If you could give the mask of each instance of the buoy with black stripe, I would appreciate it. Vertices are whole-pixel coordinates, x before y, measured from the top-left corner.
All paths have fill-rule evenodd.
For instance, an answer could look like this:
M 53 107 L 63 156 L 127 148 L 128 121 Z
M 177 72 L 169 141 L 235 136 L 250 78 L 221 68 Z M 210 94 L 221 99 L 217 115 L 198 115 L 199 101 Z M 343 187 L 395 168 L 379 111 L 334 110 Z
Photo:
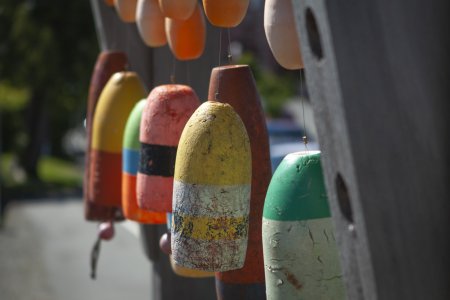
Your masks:
M 138 207 L 136 192 L 136 178 L 139 164 L 140 152 L 139 134 L 141 118 L 143 110 L 146 104 L 146 100 L 144 99 L 136 104 L 133 109 L 128 118 L 125 129 L 123 141 L 122 164 L 122 204 L 123 212 L 126 218 L 140 223 L 155 224 L 166 224 L 166 213 L 154 212 L 143 210 Z
M 212 70 L 209 88 L 209 99 L 217 99 L 217 101 L 230 104 L 243 121 L 249 137 L 251 146 L 252 174 L 250 209 L 249 220 L 249 236 L 245 263 L 242 269 L 216 273 L 216 284 L 217 298 L 224 300 L 240 300 L 248 299 L 257 300 L 266 298 L 265 294 L 262 240 L 261 228 L 264 202 L 268 186 L 272 175 L 269 148 L 269 141 L 264 114 L 259 96 L 251 70 L 248 65 L 231 65 L 229 66 L 217 67 Z
M 189 120 L 185 127 L 181 136 L 176 158 L 173 193 L 173 218 L 171 242 L 172 255 L 175 262 L 184 267 L 208 271 L 225 271 L 243 268 L 247 247 L 251 181 L 251 158 L 249 138 L 242 121 L 230 105 L 211 101 L 207 101 L 198 108 Z
M 339 261 L 333 226 L 331 220 L 320 160 L 320 151 L 306 151 L 289 154 L 285 157 L 273 175 L 266 197 L 263 215 L 263 244 L 267 299 L 272 300 L 303 299 L 307 300 L 346 299 L 346 294 Z
M 118 221 L 124 219 L 122 211 L 115 206 L 102 206 L 93 202 L 88 199 L 88 188 L 91 177 L 89 172 L 90 170 L 90 158 L 92 135 L 92 128 L 94 113 L 101 93 L 109 79 L 114 73 L 125 70 L 127 63 L 127 59 L 124 52 L 114 51 L 102 51 L 98 56 L 91 79 L 89 90 L 86 114 L 86 137 L 87 143 L 85 159 L 85 168 L 83 190 L 84 215 L 86 220 L 91 221 L 102 221 L 113 220 Z
M 197 278 L 214 277 L 214 272 L 208 272 L 200 270 L 186 268 L 179 265 L 175 262 L 171 254 L 171 239 L 170 241 L 172 222 L 172 213 L 167 213 L 167 226 L 168 232 L 163 235 L 160 240 L 160 244 L 161 250 L 169 256 L 171 267 L 174 273 L 180 276 L 184 277 Z
M 108 82 L 102 92 L 95 111 L 93 126 L 90 172 L 91 179 L 89 183 L 88 196 L 90 200 L 99 205 L 104 205 L 122 208 L 122 193 L 121 189 L 122 183 L 122 141 L 125 127 L 128 117 L 136 102 L 145 97 L 145 91 L 139 78 L 135 72 L 120 72 L 114 74 Z
M 170 84 L 156 87 L 150 93 L 145 107 L 143 112 L 140 129 L 140 141 L 141 145 L 140 156 L 140 161 L 137 179 L 137 193 L 138 205 L 143 209 L 158 212 L 172 212 L 172 206 L 173 178 L 174 172 L 175 158 L 180 137 L 184 127 L 187 122 L 200 103 L 196 94 L 190 87 L 185 85 Z

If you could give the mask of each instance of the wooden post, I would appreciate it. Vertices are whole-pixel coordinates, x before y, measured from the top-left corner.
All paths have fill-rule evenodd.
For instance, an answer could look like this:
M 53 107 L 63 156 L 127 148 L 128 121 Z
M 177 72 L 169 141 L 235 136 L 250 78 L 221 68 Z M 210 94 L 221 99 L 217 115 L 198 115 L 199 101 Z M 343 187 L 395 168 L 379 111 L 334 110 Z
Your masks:
M 90 0 L 101 50 L 120 50 L 126 52 L 129 59 L 129 70 L 138 73 L 148 91 L 157 85 L 170 83 L 170 78 L 173 71 L 174 59 L 167 46 L 152 49 L 144 45 L 140 38 L 135 23 L 127 24 L 120 21 L 113 7 L 105 5 L 104 0 Z M 214 278 L 191 279 L 178 276 L 174 274 L 170 266 L 169 257 L 162 253 L 159 248 L 159 239 L 166 231 L 166 225 L 141 225 L 143 247 L 150 261 L 151 270 L 150 279 L 150 299 L 155 300 L 184 298 L 182 299 L 215 299 L 215 289 Z M 186 62 L 176 62 L 175 71 L 175 82 L 180 83 L 185 83 L 191 86 L 199 96 L 201 101 L 205 101 L 208 89 L 210 71 L 218 61 L 217 57 L 219 38 L 219 30 L 207 25 L 207 41 L 204 55 L 197 60 Z
M 449 3 L 445 0 L 438 0 L 425 3 L 418 0 L 328 1 L 322 0 L 293 1 L 306 71 L 307 82 L 315 115 L 323 158 L 324 173 L 349 299 L 450 299 L 450 191 L 449 176 L 450 172 L 449 149 L 450 126 L 448 78 L 449 80 Z

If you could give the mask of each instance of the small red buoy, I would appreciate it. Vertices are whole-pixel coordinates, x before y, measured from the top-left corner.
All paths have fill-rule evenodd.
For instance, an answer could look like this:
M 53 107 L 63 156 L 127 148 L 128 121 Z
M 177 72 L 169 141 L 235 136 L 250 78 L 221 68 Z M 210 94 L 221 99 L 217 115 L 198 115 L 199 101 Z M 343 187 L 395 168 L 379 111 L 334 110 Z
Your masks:
M 143 209 L 158 212 L 172 212 L 173 176 L 174 172 L 175 158 L 180 137 L 186 123 L 200 103 L 196 94 L 190 87 L 183 85 L 170 84 L 156 87 L 150 93 L 142 116 L 140 132 L 141 151 L 140 152 L 140 161 L 137 179 L 137 197 L 139 206 Z
M 90 180 L 90 175 L 89 171 L 92 134 L 92 126 L 94 113 L 98 100 L 103 89 L 110 78 L 115 73 L 124 70 L 127 64 L 127 59 L 125 53 L 116 51 L 103 51 L 99 54 L 92 76 L 89 90 L 86 117 L 86 131 L 87 143 L 85 159 L 85 169 L 83 189 L 84 217 L 87 221 L 123 220 L 123 216 L 121 210 L 114 206 L 101 206 L 93 202 L 88 199 L 88 184 Z

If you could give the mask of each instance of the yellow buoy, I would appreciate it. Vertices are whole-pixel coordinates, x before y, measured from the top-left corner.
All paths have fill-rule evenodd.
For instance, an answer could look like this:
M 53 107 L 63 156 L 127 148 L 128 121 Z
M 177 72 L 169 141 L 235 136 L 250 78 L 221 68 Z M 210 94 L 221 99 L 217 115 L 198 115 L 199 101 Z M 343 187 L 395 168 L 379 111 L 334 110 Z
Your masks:
M 249 139 L 244 125 L 239 117 L 230 105 L 211 101 L 202 104 L 191 117 L 185 127 L 181 136 L 176 157 L 174 180 L 173 204 L 172 251 L 174 261 L 180 266 L 208 271 L 225 271 L 242 268 L 245 258 L 247 246 L 251 179 L 251 156 Z
M 146 95 L 141 82 L 135 72 L 120 72 L 113 75 L 106 85 L 100 96 L 95 112 L 93 124 L 90 172 L 91 176 L 88 189 L 88 198 L 93 202 L 100 205 L 105 205 L 121 207 L 122 154 L 122 140 L 127 119 L 135 104 Z

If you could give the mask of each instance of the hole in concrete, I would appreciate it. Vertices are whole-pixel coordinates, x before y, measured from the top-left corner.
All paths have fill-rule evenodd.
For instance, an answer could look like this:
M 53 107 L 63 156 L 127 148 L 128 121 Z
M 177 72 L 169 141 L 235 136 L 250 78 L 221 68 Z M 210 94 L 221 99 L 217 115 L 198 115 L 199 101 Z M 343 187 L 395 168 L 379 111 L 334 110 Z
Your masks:
M 317 59 L 320 60 L 323 58 L 323 52 L 320 34 L 319 31 L 315 17 L 311 9 L 307 7 L 306 12 L 306 25 L 308 38 L 309 42 L 312 52 Z
M 339 207 L 342 214 L 348 222 L 350 222 L 352 226 L 354 221 L 353 218 L 353 213 L 350 201 L 350 199 L 347 187 L 345 182 L 342 176 L 338 173 L 335 179 L 335 186 L 337 194 Z

